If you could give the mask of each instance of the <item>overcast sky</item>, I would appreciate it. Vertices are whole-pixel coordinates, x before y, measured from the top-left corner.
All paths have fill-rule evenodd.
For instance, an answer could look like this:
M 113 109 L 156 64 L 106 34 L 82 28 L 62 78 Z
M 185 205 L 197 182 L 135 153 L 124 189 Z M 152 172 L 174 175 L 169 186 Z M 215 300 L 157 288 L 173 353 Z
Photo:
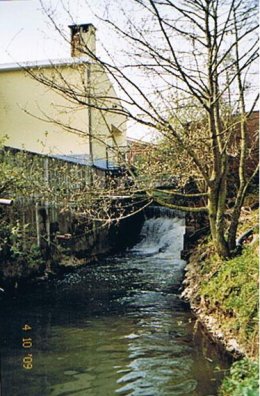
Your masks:
M 59 33 L 55 30 L 42 10 L 39 0 L 0 0 L 0 63 L 5 63 L 21 61 L 45 59 L 51 59 L 63 57 L 68 57 L 70 53 L 69 45 L 60 37 Z M 70 11 L 74 18 L 76 23 L 98 23 L 92 14 L 91 16 L 86 6 L 84 0 L 74 0 L 72 1 L 66 1 Z M 72 19 L 62 5 L 61 0 L 43 0 L 44 6 L 48 7 L 50 3 L 56 12 L 56 17 L 63 30 L 69 32 L 67 26 L 72 23 Z M 99 3 L 99 0 L 92 0 L 93 6 Z

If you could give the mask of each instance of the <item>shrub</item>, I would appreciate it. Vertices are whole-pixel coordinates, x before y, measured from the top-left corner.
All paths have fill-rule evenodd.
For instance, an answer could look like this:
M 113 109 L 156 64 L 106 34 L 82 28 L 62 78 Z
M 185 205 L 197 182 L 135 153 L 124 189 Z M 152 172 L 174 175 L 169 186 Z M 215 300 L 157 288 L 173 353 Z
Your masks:
M 230 371 L 230 375 L 225 378 L 220 388 L 219 395 L 222 396 L 259 396 L 259 381 L 258 383 L 259 375 L 259 366 L 257 362 L 245 358 L 241 360 L 234 363 L 231 367 Z

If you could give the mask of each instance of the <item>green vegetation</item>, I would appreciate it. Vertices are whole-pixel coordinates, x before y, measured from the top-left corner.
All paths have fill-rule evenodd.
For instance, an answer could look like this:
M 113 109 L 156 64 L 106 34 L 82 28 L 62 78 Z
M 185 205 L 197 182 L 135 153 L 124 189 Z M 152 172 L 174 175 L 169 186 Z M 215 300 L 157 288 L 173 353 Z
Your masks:
M 28 227 L 21 225 L 17 220 L 15 225 L 10 224 L 0 211 L 0 222 L 1 226 L 0 231 L 0 256 L 1 260 L 0 271 L 1 280 L 12 279 L 17 280 L 23 278 L 29 277 L 44 270 L 45 266 L 45 261 L 39 247 L 34 242 L 30 243 L 32 238 L 27 233 Z
M 232 365 L 229 376 L 225 378 L 219 392 L 219 396 L 258 396 L 259 394 L 258 380 L 259 364 L 255 361 L 247 359 L 243 359 L 236 362 Z
M 249 355 L 255 355 L 256 342 L 258 331 L 258 262 L 256 242 L 244 249 L 243 254 L 232 259 L 221 263 L 216 256 L 212 256 L 204 263 L 202 268 L 203 272 L 209 274 L 204 280 L 201 285 L 200 295 L 202 296 L 208 308 L 217 318 L 223 325 L 223 329 L 228 333 L 232 334 L 237 340 L 246 350 Z
M 201 268 L 204 279 L 200 286 L 199 293 L 203 302 L 207 306 L 207 311 L 221 323 L 221 329 L 224 333 L 226 337 L 235 338 L 250 359 L 243 359 L 234 363 L 231 368 L 230 373 L 224 380 L 219 393 L 222 396 L 258 396 L 258 365 L 253 359 L 257 357 L 258 349 L 258 243 L 254 242 L 245 247 L 241 255 L 227 261 L 221 261 L 217 255 L 211 255 L 203 264 Z
M 45 266 L 66 254 L 62 239 L 57 239 L 56 235 L 67 234 L 78 239 L 88 235 L 92 236 L 90 245 L 94 244 L 93 236 L 97 230 L 105 229 L 111 223 L 113 218 L 120 219 L 136 208 L 134 199 L 132 209 L 130 203 L 119 204 L 109 196 L 120 195 L 119 188 L 125 188 L 125 175 L 117 179 L 100 174 L 88 166 L 84 166 L 56 158 L 5 148 L 0 139 L 0 198 L 13 199 L 13 205 L 0 205 L 0 278 L 4 282 L 8 279 L 23 278 L 44 272 Z M 72 251 L 71 243 L 67 250 Z
M 254 234 L 245 241 L 241 254 L 227 260 L 221 259 L 216 253 L 212 242 L 206 239 L 199 244 L 190 259 L 189 292 L 189 298 L 194 308 L 199 310 L 202 320 L 204 316 L 214 318 L 216 322 L 212 330 L 222 334 L 223 339 L 244 353 L 245 357 L 233 363 L 229 375 L 225 378 L 219 391 L 220 396 L 258 396 L 258 365 L 256 361 L 258 357 L 258 280 L 259 273 L 258 262 L 258 210 L 253 211 L 247 206 L 240 219 L 239 236 L 254 226 Z M 252 196 L 245 201 L 253 206 L 257 196 Z
M 228 260 L 221 259 L 217 253 L 211 240 L 205 239 L 199 243 L 190 258 L 190 269 L 187 275 L 189 286 L 187 290 L 192 306 L 201 312 L 214 318 L 220 326 L 219 330 L 224 336 L 226 340 L 235 339 L 241 348 L 248 357 L 256 357 L 258 352 L 258 278 L 259 274 L 258 261 L 258 210 L 251 210 L 249 207 L 244 209 L 243 213 L 240 219 L 239 230 L 238 234 L 241 235 L 250 228 L 254 228 L 254 233 L 244 241 L 242 252 Z

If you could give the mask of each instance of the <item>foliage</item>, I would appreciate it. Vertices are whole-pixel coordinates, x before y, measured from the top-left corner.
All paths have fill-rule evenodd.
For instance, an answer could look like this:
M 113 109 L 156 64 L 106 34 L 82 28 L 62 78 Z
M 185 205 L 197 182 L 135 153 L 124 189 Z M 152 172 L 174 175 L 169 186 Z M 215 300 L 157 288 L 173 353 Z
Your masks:
M 113 219 L 115 203 L 110 199 L 115 195 L 127 195 L 131 198 L 132 193 L 131 185 L 128 184 L 129 177 L 128 173 L 122 171 L 118 176 L 115 176 L 103 173 L 101 175 L 89 166 L 81 165 L 56 158 L 42 155 L 37 155 L 27 152 L 10 150 L 4 149 L 1 153 L 0 178 L 0 188 L 2 182 L 2 196 L 14 198 L 18 202 L 22 204 L 39 202 L 40 203 L 47 203 L 51 206 L 55 206 L 61 213 L 69 210 L 85 217 L 84 222 L 87 216 L 91 219 L 110 223 Z M 126 213 L 126 209 L 122 206 L 117 206 L 117 220 Z
M 39 271 L 44 270 L 45 261 L 43 257 L 41 249 L 27 237 L 24 234 L 29 226 L 27 225 L 23 226 L 18 220 L 12 225 L 3 215 L 0 220 L 1 227 L 0 228 L 0 271 L 2 278 L 14 278 L 16 279 L 29 276 L 35 272 L 39 273 Z
M 233 364 L 230 375 L 224 381 L 220 391 L 220 396 L 258 396 L 257 382 L 258 368 L 257 363 L 253 361 L 258 359 L 258 278 L 259 274 L 258 261 L 258 230 L 255 226 L 253 238 L 249 238 L 244 244 L 240 255 L 228 260 L 223 260 L 216 254 L 214 246 L 211 241 L 206 238 L 198 244 L 189 261 L 188 281 L 189 285 L 184 294 L 189 298 L 195 310 L 200 311 L 201 318 L 208 317 L 212 320 L 208 322 L 212 330 L 217 332 L 226 342 L 230 341 L 230 345 L 234 345 L 235 349 L 239 348 L 248 357 Z M 258 223 L 258 210 L 243 212 L 239 228 L 241 234 Z M 250 202 L 258 198 L 251 194 Z
M 241 253 L 228 260 L 223 260 L 216 254 L 216 250 L 210 238 L 204 238 L 197 243 L 195 248 L 190 257 L 185 283 L 188 285 L 183 292 L 183 297 L 188 299 L 195 310 L 200 313 L 202 320 L 210 317 L 209 325 L 216 334 L 228 344 L 233 351 L 241 350 L 246 356 L 256 358 L 258 354 L 258 339 L 259 335 L 258 328 L 258 279 L 259 275 L 258 258 L 258 237 L 258 227 L 254 225 L 258 224 L 258 210 L 244 212 L 239 227 L 239 233 L 243 234 L 253 227 L 255 232 L 244 241 Z
M 105 227 L 112 221 L 121 219 L 133 210 L 138 210 L 138 201 L 131 202 L 130 187 L 126 189 L 130 199 L 124 204 L 111 200 L 111 196 L 122 193 L 126 195 L 125 189 L 127 178 L 123 173 L 118 179 L 104 175 L 98 175 L 91 168 L 55 158 L 9 149 L 1 149 L 0 176 L 0 197 L 14 199 L 14 204 L 10 206 L 0 206 L 0 260 L 5 276 L 15 276 L 14 263 L 17 267 L 16 272 L 22 276 L 28 271 L 39 268 L 44 264 L 43 254 L 50 243 L 53 251 L 57 243 L 53 236 L 57 230 L 56 220 L 65 216 L 69 219 L 73 219 L 70 226 L 79 233 L 86 235 L 95 228 Z M 11 272 L 6 268 L 8 262 L 14 268 Z M 53 224 L 56 231 L 50 231 Z M 45 223 L 48 215 L 49 224 Z M 37 247 L 37 243 L 41 248 Z
M 228 321 L 223 320 L 223 328 L 229 331 L 232 331 L 242 345 L 247 345 L 248 351 L 255 353 L 258 330 L 258 260 L 256 246 L 247 246 L 244 250 L 242 255 L 227 261 L 218 263 L 217 269 L 214 256 L 208 262 L 204 264 L 204 271 L 210 273 L 210 277 L 202 283 L 200 292 L 207 304 L 209 309 L 216 312 L 220 319 L 228 318 Z
M 242 360 L 235 362 L 230 369 L 230 373 L 224 380 L 219 391 L 220 396 L 259 396 L 259 366 L 258 362 L 252 360 L 246 359 L 242 359 Z
M 24 222 L 23 215 L 26 210 L 26 206 L 21 205 L 19 208 L 15 207 L 0 207 L 0 252 L 1 272 L 3 277 L 20 277 L 28 275 L 32 271 L 37 270 L 44 265 L 44 262 L 41 250 L 35 243 L 35 236 L 32 235 L 31 224 Z M 3 149 L 3 144 L 7 142 L 5 140 L 0 143 L 1 150 L 0 154 L 1 158 L 0 165 L 0 196 L 4 198 L 11 198 L 25 202 L 26 198 L 31 198 L 31 200 L 45 191 L 46 193 L 46 187 L 43 181 L 42 170 L 39 166 L 39 158 L 36 164 L 36 158 L 33 165 L 32 160 L 26 153 L 21 151 L 16 153 Z

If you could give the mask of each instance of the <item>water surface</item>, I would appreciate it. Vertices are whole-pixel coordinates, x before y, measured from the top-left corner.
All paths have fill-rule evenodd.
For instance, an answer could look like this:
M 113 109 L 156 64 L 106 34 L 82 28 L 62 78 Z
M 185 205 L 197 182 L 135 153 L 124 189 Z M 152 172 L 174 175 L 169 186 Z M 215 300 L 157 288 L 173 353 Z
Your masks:
M 38 285 L 32 290 L 25 290 L 22 296 L 18 296 L 2 301 L 1 312 L 1 334 L 2 338 L 1 357 L 1 374 L 2 396 L 110 396 L 114 395 L 149 396 L 205 396 L 216 395 L 219 383 L 228 364 L 225 359 L 219 356 L 214 346 L 209 343 L 201 333 L 194 336 L 194 319 L 187 306 L 180 300 L 178 291 L 183 272 L 184 262 L 179 258 L 183 243 L 184 220 L 159 217 L 146 220 L 141 233 L 141 241 L 132 249 L 122 255 L 106 258 L 97 264 L 88 266 L 43 285 Z

